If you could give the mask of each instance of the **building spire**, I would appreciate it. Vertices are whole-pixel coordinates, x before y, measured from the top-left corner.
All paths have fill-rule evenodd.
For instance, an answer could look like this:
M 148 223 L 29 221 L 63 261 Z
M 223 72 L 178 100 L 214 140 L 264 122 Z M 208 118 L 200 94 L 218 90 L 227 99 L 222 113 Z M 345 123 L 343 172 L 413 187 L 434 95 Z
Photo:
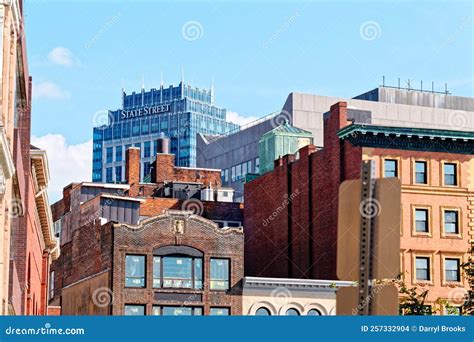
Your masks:
M 181 71 L 181 83 L 185 84 L 184 83 L 184 70 L 182 66 Z
M 163 73 L 161 70 L 161 74 L 160 78 L 161 76 L 160 81 L 160 87 L 163 87 L 164 83 L 163 82 Z
M 142 86 L 142 92 L 145 88 L 145 86 L 144 75 L 142 75 L 142 84 L 141 88 Z

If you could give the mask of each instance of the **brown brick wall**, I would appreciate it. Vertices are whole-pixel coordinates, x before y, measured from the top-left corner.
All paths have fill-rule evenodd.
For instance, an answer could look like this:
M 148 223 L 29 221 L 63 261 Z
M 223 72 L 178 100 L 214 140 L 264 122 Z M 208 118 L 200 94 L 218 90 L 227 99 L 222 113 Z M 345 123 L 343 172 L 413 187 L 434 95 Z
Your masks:
M 114 227 L 114 255 L 113 278 L 113 291 L 114 297 L 113 314 L 118 315 L 123 314 L 124 304 L 146 304 L 147 315 L 151 313 L 152 305 L 163 305 L 182 306 L 183 302 L 167 301 L 155 301 L 154 296 L 155 292 L 166 293 L 180 293 L 189 295 L 189 305 L 203 307 L 205 316 L 209 314 L 210 307 L 230 307 L 232 315 L 239 315 L 243 312 L 241 300 L 243 269 L 243 232 L 238 229 L 221 230 L 215 227 L 214 223 L 194 215 L 186 214 L 182 212 L 175 212 L 159 216 L 144 222 L 143 227 L 136 229 L 118 225 Z M 193 247 L 203 252 L 204 280 L 205 287 L 203 291 L 197 291 L 203 295 L 203 302 L 193 302 L 195 290 L 177 289 L 152 289 L 152 262 L 153 250 L 158 247 L 180 245 Z M 146 263 L 147 267 L 146 278 L 147 287 L 143 289 L 124 288 L 125 274 L 125 257 L 126 253 L 147 255 Z M 228 292 L 216 291 L 211 291 L 208 286 L 209 280 L 209 261 L 211 257 L 227 258 L 231 259 L 231 288 Z M 184 220 L 184 234 L 180 235 L 173 232 L 174 220 Z

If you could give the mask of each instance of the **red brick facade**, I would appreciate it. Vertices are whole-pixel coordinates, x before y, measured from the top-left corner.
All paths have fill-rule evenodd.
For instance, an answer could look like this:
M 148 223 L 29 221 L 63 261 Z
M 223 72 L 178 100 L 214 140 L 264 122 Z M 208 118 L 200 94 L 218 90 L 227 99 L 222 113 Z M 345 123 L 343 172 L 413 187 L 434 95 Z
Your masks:
M 190 306 L 203 308 L 204 315 L 208 315 L 211 307 L 221 307 L 230 309 L 232 315 L 242 315 L 242 304 L 241 300 L 243 271 L 243 232 L 241 228 L 220 229 L 212 222 L 197 216 L 184 213 L 180 211 L 170 212 L 144 221 L 140 226 L 136 228 L 118 224 L 114 226 L 113 231 L 114 240 L 113 289 L 114 300 L 113 305 L 113 315 L 122 315 L 125 304 L 141 304 L 146 305 L 146 314 L 151 314 L 153 305 L 179 306 Z M 152 284 L 153 276 L 153 250 L 166 246 L 188 246 L 203 252 L 204 290 L 178 289 L 163 288 L 154 290 Z M 146 288 L 126 288 L 124 284 L 125 278 L 125 254 L 146 255 Z M 226 291 L 218 291 L 209 289 L 210 269 L 210 258 L 224 258 L 230 260 L 230 289 Z M 183 230 L 179 232 L 176 228 L 176 221 L 183 222 Z M 169 299 L 159 299 L 161 294 L 167 294 Z

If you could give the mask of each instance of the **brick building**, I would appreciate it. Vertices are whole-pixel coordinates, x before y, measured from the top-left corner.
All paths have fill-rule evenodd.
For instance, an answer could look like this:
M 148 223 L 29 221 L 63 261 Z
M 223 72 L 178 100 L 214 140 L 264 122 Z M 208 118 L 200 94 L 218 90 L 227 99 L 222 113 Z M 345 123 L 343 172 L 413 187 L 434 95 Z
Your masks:
M 29 115 L 24 114 L 20 119 L 20 127 L 26 128 L 19 134 L 25 134 L 18 149 L 22 154 L 15 160 L 16 168 L 16 178 L 21 189 L 22 208 L 12 218 L 12 227 L 10 261 L 10 287 L 9 292 L 10 314 L 25 315 L 45 315 L 49 314 L 47 291 L 49 282 L 49 273 L 51 262 L 59 257 L 59 240 L 54 236 L 52 215 L 47 194 L 47 188 L 49 181 L 49 170 L 46 152 L 35 147 L 29 145 L 29 120 Z M 26 127 L 22 121 L 28 121 Z
M 56 306 L 61 306 L 62 314 L 191 314 L 241 314 L 241 280 L 243 276 L 243 259 L 242 204 L 232 202 L 232 190 L 221 188 L 220 170 L 174 167 L 173 155 L 165 153 L 157 154 L 149 184 L 139 181 L 140 168 L 139 149 L 131 148 L 126 151 L 125 184 L 89 183 L 72 184 L 64 188 L 62 199 L 53 205 L 53 215 L 57 233 L 60 237 L 61 256 L 51 267 L 55 285 L 50 288 L 50 304 Z
M 474 134 L 470 132 L 418 128 L 357 124 L 347 119 L 349 110 L 345 102 L 340 102 L 332 106 L 324 121 L 324 149 L 310 145 L 300 149 L 298 155 L 288 155 L 276 160 L 274 171 L 259 177 L 245 184 L 246 201 L 244 226 L 245 234 L 246 275 L 272 277 L 336 279 L 337 214 L 339 185 L 345 180 L 359 178 L 362 160 L 374 159 L 377 167 L 376 177 L 398 176 L 402 183 L 401 268 L 402 278 L 408 286 L 419 286 L 430 291 L 426 302 L 433 306 L 443 300 L 459 306 L 468 285 L 459 266 L 467 258 L 474 225 L 472 214 L 474 183 L 472 172 L 474 168 Z
M 19 0 L 3 1 L 0 5 L 0 51 L 1 55 L 0 72 L 1 89 L 0 94 L 0 105 L 2 109 L 0 117 L 0 212 L 3 216 L 0 221 L 0 316 L 11 312 L 9 288 L 10 274 L 17 270 L 10 270 L 10 242 L 12 219 L 22 208 L 22 200 L 19 193 L 18 182 L 15 178 L 14 147 L 18 139 L 15 133 L 17 127 L 17 119 L 24 112 L 29 110 L 31 82 L 28 73 L 26 54 L 26 44 L 24 32 L 23 1 Z

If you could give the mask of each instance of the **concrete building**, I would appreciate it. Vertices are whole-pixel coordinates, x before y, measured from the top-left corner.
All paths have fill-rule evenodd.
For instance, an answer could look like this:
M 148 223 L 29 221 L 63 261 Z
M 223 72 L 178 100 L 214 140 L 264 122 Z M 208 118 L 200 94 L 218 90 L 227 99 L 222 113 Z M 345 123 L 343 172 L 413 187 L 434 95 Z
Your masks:
M 128 94 L 122 91 L 122 108 L 104 113 L 98 113 L 97 121 L 101 121 L 100 114 L 109 122 L 97 122 L 103 124 L 93 129 L 93 182 L 121 183 L 124 179 L 125 150 L 132 146 L 141 148 L 141 168 L 140 181 L 148 174 L 150 165 L 158 150 L 158 138 L 163 135 L 170 138 L 170 152 L 176 156 L 176 165 L 187 167 L 196 167 L 196 133 L 219 135 L 238 129 L 239 126 L 226 121 L 226 110 L 216 106 L 213 86 L 209 91 L 192 87 L 181 80 L 178 86 L 164 87 L 162 83 L 159 89 L 153 88 L 147 92 L 143 87 L 141 92 Z
M 359 178 L 362 160 L 373 159 L 376 165 L 376 177 L 399 177 L 402 184 L 402 221 L 400 229 L 401 241 L 400 255 L 402 280 L 410 287 L 429 290 L 426 303 L 434 308 L 443 301 L 459 308 L 469 285 L 461 269 L 461 264 L 467 260 L 474 234 L 473 209 L 474 182 L 471 175 L 474 165 L 474 132 L 467 131 L 358 123 L 350 117 L 351 110 L 344 101 L 331 106 L 329 114 L 324 118 L 324 148 L 309 145 L 300 149 L 298 155 L 288 155 L 276 160 L 274 170 L 245 184 L 246 199 L 245 212 L 245 239 L 246 275 L 262 277 L 336 279 L 338 204 L 339 185 L 345 180 Z
M 247 173 L 259 173 L 259 160 L 258 143 L 263 134 L 277 127 L 287 120 L 294 126 L 313 133 L 315 146 L 322 147 L 324 143 L 323 119 L 331 105 L 339 101 L 345 101 L 349 107 L 348 116 L 357 123 L 390 126 L 427 128 L 469 131 L 474 131 L 474 99 L 442 93 L 394 88 L 382 86 L 351 99 L 298 93 L 289 94 L 280 112 L 268 116 L 246 126 L 239 131 L 219 137 L 199 134 L 197 141 L 197 166 L 222 169 L 224 173 L 230 173 L 232 168 L 241 166 L 250 162 L 251 168 L 247 168 Z M 242 179 L 230 180 L 223 184 L 235 189 L 237 198 L 243 197 L 243 174 Z
M 271 278 L 253 277 L 245 277 L 243 281 L 242 312 L 243 315 L 282 316 L 286 315 L 299 316 L 323 316 L 336 314 L 336 292 L 340 287 L 347 286 L 353 286 L 353 282 L 320 280 L 300 279 Z

